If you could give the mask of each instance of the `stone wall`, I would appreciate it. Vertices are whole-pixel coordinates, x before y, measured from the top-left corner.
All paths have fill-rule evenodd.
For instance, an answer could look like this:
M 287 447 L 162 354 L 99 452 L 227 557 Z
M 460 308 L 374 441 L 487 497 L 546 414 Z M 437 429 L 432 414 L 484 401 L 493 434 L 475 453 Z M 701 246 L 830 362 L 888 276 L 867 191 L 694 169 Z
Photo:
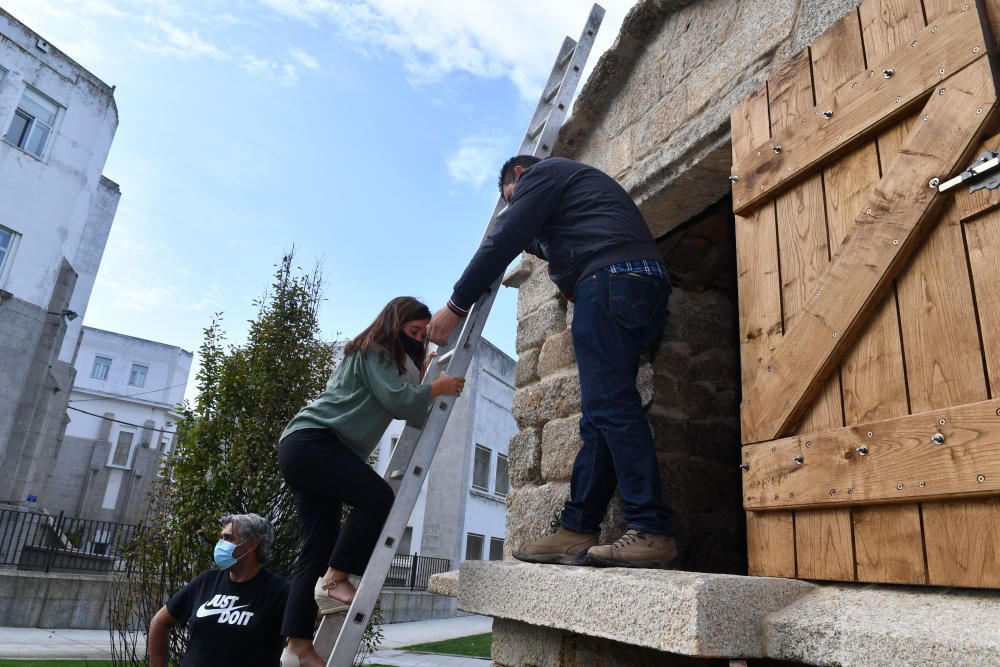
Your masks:
M 111 576 L 56 573 L 44 573 L 0 570 L 0 626 L 73 629 L 109 629 L 109 590 L 113 580 Z

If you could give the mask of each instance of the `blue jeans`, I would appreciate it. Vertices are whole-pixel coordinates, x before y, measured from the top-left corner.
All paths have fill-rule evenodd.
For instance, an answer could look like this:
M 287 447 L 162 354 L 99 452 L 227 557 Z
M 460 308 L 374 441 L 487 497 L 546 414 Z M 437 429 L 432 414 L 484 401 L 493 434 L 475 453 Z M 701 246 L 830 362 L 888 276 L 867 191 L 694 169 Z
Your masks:
M 580 376 L 582 411 L 580 426 L 582 445 L 574 463 L 571 480 L 571 496 L 560 515 L 560 524 L 576 532 L 597 532 L 617 485 L 622 497 L 627 528 L 655 534 L 673 535 L 672 512 L 663 501 L 660 475 L 652 436 L 636 385 L 640 356 L 651 350 L 660 338 L 666 318 L 666 310 L 671 288 L 668 281 L 653 277 L 626 273 L 612 274 L 603 269 L 581 279 L 577 285 L 572 326 L 572 337 Z

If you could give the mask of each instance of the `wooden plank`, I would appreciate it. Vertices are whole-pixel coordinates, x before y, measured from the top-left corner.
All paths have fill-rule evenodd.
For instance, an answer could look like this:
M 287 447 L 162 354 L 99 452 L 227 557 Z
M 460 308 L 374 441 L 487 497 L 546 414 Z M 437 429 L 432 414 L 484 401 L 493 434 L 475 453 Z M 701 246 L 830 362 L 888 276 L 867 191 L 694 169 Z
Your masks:
M 801 310 L 818 279 L 828 267 L 830 255 L 826 225 L 822 174 L 814 174 L 778 196 L 775 203 L 780 259 L 784 318 L 791 318 Z M 851 541 L 849 510 L 838 509 L 823 514 L 811 513 L 809 518 L 802 520 L 797 515 L 795 521 L 796 565 L 802 577 L 828 578 L 836 573 L 854 571 Z M 813 113 L 813 93 L 810 50 L 799 52 L 768 81 L 770 116 L 774 135 Z M 807 409 L 799 427 L 809 432 L 842 427 L 839 379 L 834 375 Z M 827 549 L 831 536 L 835 536 L 838 548 Z M 846 526 L 846 535 L 841 529 Z
M 795 577 L 794 525 L 792 512 L 748 512 L 746 518 L 748 553 L 748 573 L 753 576 Z
M 891 294 L 885 298 L 844 359 L 840 369 L 845 424 L 854 424 L 905 415 L 908 411 L 903 363 L 895 300 Z M 915 571 L 924 580 L 922 540 L 918 505 L 911 506 L 855 508 L 852 522 L 856 576 L 860 581 L 912 583 Z M 827 207 L 826 211 L 831 247 L 838 248 L 849 234 L 857 212 L 880 179 L 879 156 L 875 142 L 868 142 L 849 153 L 823 171 Z M 812 44 L 813 70 L 817 98 L 825 97 L 865 66 L 860 12 L 850 12 Z M 885 23 L 868 22 L 869 40 L 873 42 L 890 20 L 897 21 L 898 11 L 882 14 Z
M 906 390 L 903 352 L 898 325 L 898 310 L 894 285 L 884 297 L 871 322 L 842 366 L 864 372 L 863 378 L 855 376 L 847 402 L 851 411 L 847 423 L 857 423 L 905 415 L 909 412 Z M 854 514 L 855 548 L 858 581 L 897 583 L 920 583 L 926 580 L 922 530 L 918 503 L 904 505 L 857 508 Z M 866 53 L 870 59 L 881 59 L 893 50 L 913 40 L 924 27 L 923 13 L 919 0 L 868 0 L 858 11 L 863 30 Z M 885 129 L 877 138 L 879 168 L 888 168 L 916 120 L 913 116 Z
M 854 580 L 853 554 L 850 511 L 830 510 L 797 511 L 795 515 L 796 531 L 797 578 L 846 581 Z
M 926 534 L 941 537 L 927 542 L 928 583 L 936 585 L 979 587 L 1000 587 L 1000 499 L 995 498 L 987 500 L 966 500 L 926 504 L 922 510 Z
M 980 19 L 978 5 L 969 2 L 970 11 L 959 11 L 938 22 L 938 30 L 926 28 L 882 59 L 857 75 L 815 106 L 812 117 L 804 116 L 792 127 L 760 144 L 744 159 L 734 164 L 732 174 L 739 179 L 733 183 L 734 211 L 744 213 L 777 194 L 780 190 L 809 175 L 836 154 L 847 150 L 855 143 L 917 107 L 928 93 L 985 53 L 987 37 Z M 883 71 L 892 71 L 891 77 L 883 77 Z M 828 120 L 824 115 L 825 110 L 832 113 Z
M 817 173 L 777 197 L 775 204 L 780 260 L 784 318 L 789 318 L 801 310 L 816 281 L 828 267 L 830 254 L 826 227 L 822 175 Z M 810 51 L 806 48 L 785 64 L 768 82 L 770 116 L 772 133 L 778 133 L 813 111 L 813 92 L 811 72 Z M 800 426 L 800 431 L 812 432 L 842 426 L 839 379 L 834 375 L 814 403 L 808 408 Z
M 846 351 L 845 342 L 858 333 L 866 315 L 879 304 L 878 297 L 919 242 L 925 224 L 930 220 L 936 191 L 928 186 L 927 174 L 946 173 L 965 161 L 976 142 L 985 118 L 991 114 L 996 104 L 996 93 L 988 60 L 981 59 L 952 77 L 941 89 L 946 93 L 932 95 L 923 113 L 927 120 L 918 123 L 855 222 L 855 228 L 818 282 L 816 290 L 800 312 L 786 322 L 786 334 L 779 339 L 772 339 L 770 349 L 758 361 L 758 376 L 743 404 L 743 423 L 749 440 L 758 441 L 786 433 Z
M 847 425 L 908 414 L 902 359 L 894 298 L 884 300 L 843 361 L 840 374 L 843 391 L 844 415 Z M 826 198 L 826 212 L 831 248 L 838 249 L 847 237 L 865 200 L 879 180 L 880 172 L 875 142 L 870 142 L 859 147 L 824 169 L 823 175 Z M 817 96 L 823 96 L 849 79 L 854 72 L 864 67 L 861 31 L 857 12 L 850 12 L 818 38 L 812 47 L 814 78 Z
M 854 507 L 853 512 L 853 522 L 858 582 L 911 584 L 926 582 L 926 576 L 919 509 L 917 504 L 906 505 Z
M 771 336 L 781 333 L 781 309 L 776 230 L 773 205 L 757 208 L 748 216 L 735 216 L 735 233 L 737 248 L 737 274 L 739 309 L 742 387 L 749 387 L 755 379 L 756 366 L 745 362 L 758 356 L 757 348 L 768 344 Z M 761 515 L 747 514 L 748 542 L 748 561 L 751 572 L 762 576 L 794 576 L 794 531 L 791 511 Z M 767 87 L 765 85 L 740 102 L 733 110 L 731 118 L 733 155 L 734 161 L 738 160 L 769 135 Z
M 1000 398 L 865 424 L 850 426 L 833 431 L 791 437 L 743 447 L 744 462 L 750 466 L 743 476 L 744 508 L 756 510 L 856 505 L 946 498 L 967 495 L 987 495 L 1000 493 Z M 936 433 L 944 437 L 942 444 L 931 442 Z
M 931 232 L 927 240 L 916 252 L 910 265 L 904 269 L 897 281 L 900 319 L 906 359 L 908 385 L 912 412 L 918 412 L 979 401 L 987 398 L 986 382 L 962 232 L 960 225 L 946 223 L 949 218 L 957 224 L 954 208 L 950 206 L 945 210 L 944 219 Z
M 964 225 L 982 338 L 982 344 L 987 370 L 990 391 L 992 396 L 1000 396 L 1000 289 L 996 289 L 1000 282 L 1000 263 L 997 259 L 1000 255 L 1000 211 L 994 211 Z

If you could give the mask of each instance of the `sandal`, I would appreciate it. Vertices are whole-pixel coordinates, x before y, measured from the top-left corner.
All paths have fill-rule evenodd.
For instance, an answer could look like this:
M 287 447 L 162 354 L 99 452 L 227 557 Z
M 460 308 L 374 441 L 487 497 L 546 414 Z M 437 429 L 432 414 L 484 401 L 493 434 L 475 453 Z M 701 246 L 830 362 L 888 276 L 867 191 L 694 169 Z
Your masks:
M 327 615 L 347 612 L 350 607 L 350 603 L 345 603 L 330 597 L 327 592 L 335 588 L 341 582 L 337 581 L 328 582 L 320 576 L 314 589 L 314 597 L 319 610 L 319 615 Z

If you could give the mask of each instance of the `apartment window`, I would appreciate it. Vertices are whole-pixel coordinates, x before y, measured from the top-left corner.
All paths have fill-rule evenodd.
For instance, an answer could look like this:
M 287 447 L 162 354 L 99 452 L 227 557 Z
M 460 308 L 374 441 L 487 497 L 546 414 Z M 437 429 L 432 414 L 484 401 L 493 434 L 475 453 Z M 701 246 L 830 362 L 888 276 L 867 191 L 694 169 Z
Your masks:
M 59 107 L 53 102 L 31 88 L 26 88 L 10 126 L 4 138 L 8 142 L 15 145 L 37 157 L 41 158 L 55 122 Z
M 107 380 L 112 360 L 111 358 L 100 356 L 95 356 L 94 364 L 92 369 L 91 378 L 97 379 L 102 381 Z
M 498 453 L 497 460 L 494 493 L 501 496 L 506 496 L 509 490 L 508 465 L 508 456 Z
M 13 230 L 0 226 L 0 276 L 2 276 L 4 268 L 7 262 L 8 257 L 12 254 L 17 235 Z
M 132 445 L 134 437 L 134 433 L 123 430 L 119 432 L 116 444 L 112 456 L 111 465 L 118 467 L 129 467 L 131 456 Z
M 128 384 L 132 386 L 140 387 L 144 387 L 149 368 L 144 365 L 133 363 L 131 369 Z
M 466 560 L 482 560 L 484 540 L 484 536 L 479 534 L 469 533 L 467 534 L 466 549 Z
M 489 560 L 493 561 L 498 560 L 503 560 L 503 554 L 504 540 L 501 538 L 491 538 L 490 543 Z
M 476 444 L 474 456 L 474 466 L 472 486 L 477 489 L 484 491 L 489 491 L 489 477 L 490 469 L 491 449 Z

